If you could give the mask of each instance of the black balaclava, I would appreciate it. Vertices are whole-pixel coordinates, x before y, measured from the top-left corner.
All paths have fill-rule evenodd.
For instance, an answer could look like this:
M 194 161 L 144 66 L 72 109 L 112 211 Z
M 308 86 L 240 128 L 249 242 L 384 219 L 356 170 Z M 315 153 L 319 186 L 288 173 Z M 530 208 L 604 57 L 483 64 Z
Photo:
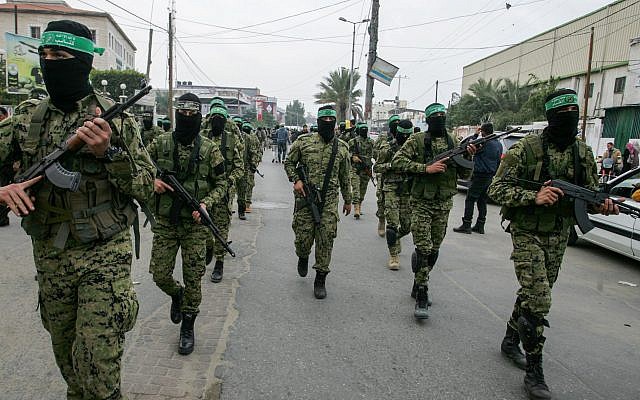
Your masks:
M 60 60 L 46 60 L 40 57 L 40 64 L 47 91 L 53 104 L 58 108 L 66 113 L 77 110 L 77 102 L 93 91 L 89 81 L 89 74 L 92 67 L 93 55 L 69 48 L 58 46 L 47 46 L 48 48 L 65 50 L 75 58 Z M 51 31 L 67 32 L 77 36 L 93 39 L 90 30 L 84 25 L 74 21 L 66 20 L 50 21 L 44 32 Z
M 215 115 L 211 117 L 211 131 L 213 136 L 220 136 L 223 132 L 225 127 L 226 121 L 226 120 L 223 116 Z
M 202 115 L 199 111 L 194 115 L 190 116 L 182 115 L 176 108 L 175 117 L 176 125 L 174 135 L 175 139 L 184 146 L 191 144 L 200 131 Z M 179 97 L 178 102 L 183 101 L 188 101 L 195 102 L 199 104 L 201 103 L 199 98 L 190 92 Z
M 446 116 L 437 116 L 433 115 L 427 118 L 428 128 L 428 132 L 432 134 L 433 136 L 438 137 L 443 137 L 446 133 Z
M 250 134 L 252 132 L 252 128 L 250 126 L 246 126 L 246 128 L 243 124 L 242 131 L 248 134 Z
M 153 125 L 153 116 L 147 115 L 143 115 L 142 121 L 144 129 L 147 130 L 151 129 Z
M 339 127 L 339 131 L 342 135 L 343 134 L 346 132 L 346 123 L 344 122 L 340 122 Z
M 579 119 L 579 110 L 559 112 L 564 106 L 558 106 L 547 110 L 546 115 L 548 122 L 548 127 L 544 129 L 544 134 L 549 141 L 555 144 L 562 152 L 575 142 L 577 133 L 577 126 Z M 545 98 L 545 104 L 556 98 L 565 95 L 576 95 L 576 91 L 569 89 L 560 89 Z M 569 105 L 578 105 L 574 103 Z
M 413 130 L 413 125 L 411 121 L 407 119 L 397 121 L 396 127 L 401 129 L 396 131 L 395 139 L 397 143 L 401 146 L 405 143 L 408 138 Z M 399 130 L 406 130 L 406 132 L 402 132 Z
M 360 137 L 365 138 L 367 137 L 368 129 L 369 128 L 365 125 L 361 125 L 357 130 Z
M 336 119 L 334 116 L 331 121 L 324 121 L 320 116 L 317 120 L 317 127 L 319 135 L 321 136 L 325 143 L 329 143 L 333 139 L 334 135 L 334 131 L 336 123 Z M 330 106 L 324 106 L 319 109 L 319 114 L 321 110 L 333 110 L 333 107 L 329 105 Z

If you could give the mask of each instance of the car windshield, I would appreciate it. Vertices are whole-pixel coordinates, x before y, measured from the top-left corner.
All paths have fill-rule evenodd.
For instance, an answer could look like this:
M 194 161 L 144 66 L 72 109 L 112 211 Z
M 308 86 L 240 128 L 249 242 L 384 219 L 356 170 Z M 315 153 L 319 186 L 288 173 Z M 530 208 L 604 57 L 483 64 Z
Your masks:
M 507 137 L 503 139 L 504 143 L 504 147 L 505 151 L 509 149 L 522 138 L 520 137 Z
M 612 187 L 610 191 L 610 194 L 618 196 L 631 197 L 632 193 L 636 187 L 640 186 L 640 169 L 635 173 L 628 177 L 621 182 Z

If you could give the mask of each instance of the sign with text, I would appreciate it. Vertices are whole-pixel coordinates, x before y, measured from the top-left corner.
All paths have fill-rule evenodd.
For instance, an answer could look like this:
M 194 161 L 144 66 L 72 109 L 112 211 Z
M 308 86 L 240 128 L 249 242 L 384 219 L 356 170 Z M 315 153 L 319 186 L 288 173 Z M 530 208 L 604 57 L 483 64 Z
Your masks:
M 369 73 L 369 76 L 389 86 L 390 86 L 392 81 L 399 69 L 399 68 L 384 60 L 378 57 L 377 56 Z
M 6 64 L 6 74 L 7 92 L 14 94 L 29 94 L 32 89 L 37 88 L 45 89 L 39 61 L 38 48 L 41 40 L 6 32 L 5 33 L 6 55 L 7 59 Z

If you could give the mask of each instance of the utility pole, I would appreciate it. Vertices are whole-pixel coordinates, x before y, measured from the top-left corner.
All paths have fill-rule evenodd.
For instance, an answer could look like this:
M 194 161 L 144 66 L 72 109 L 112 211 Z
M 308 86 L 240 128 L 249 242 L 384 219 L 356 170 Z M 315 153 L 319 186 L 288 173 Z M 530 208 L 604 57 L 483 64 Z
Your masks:
M 438 92 L 439 82 L 440 81 L 436 80 L 435 87 L 435 101 L 437 104 L 438 100 Z
M 400 94 L 401 80 L 404 79 L 408 79 L 409 77 L 405 75 L 399 75 L 398 77 L 397 75 L 398 81 L 398 89 L 396 99 L 396 113 L 395 111 L 396 115 L 398 111 L 400 107 L 399 108 L 400 98 Z
M 239 117 L 240 115 L 240 91 L 238 88 L 237 95 L 237 111 Z
M 169 58 L 168 62 L 169 72 L 169 80 L 168 103 L 168 114 L 171 124 L 170 123 L 172 129 L 174 125 L 173 100 L 173 52 L 174 26 L 174 19 L 173 21 L 175 10 L 175 0 L 172 0 L 170 13 L 169 14 Z
M 370 39 L 367 63 L 365 106 L 365 120 L 371 120 L 372 103 L 373 95 L 374 79 L 369 74 L 372 68 L 374 62 L 377 56 L 378 29 L 379 21 L 379 14 L 380 0 L 372 0 L 371 21 L 369 28 L 369 33 Z
M 582 140 L 586 142 L 586 128 L 587 120 L 588 104 L 590 83 L 591 73 L 591 68 L 593 51 L 594 33 L 594 28 L 592 25 L 591 30 L 588 57 L 587 74 L 586 78 L 584 94 L 584 108 L 583 112 L 582 135 Z
M 18 32 L 18 8 L 17 4 L 15 5 L 14 6 L 14 32 L 17 36 Z
M 353 25 L 352 53 L 351 61 L 351 65 L 349 79 L 348 103 L 347 106 L 347 114 L 346 119 L 350 120 L 352 116 L 352 99 L 353 83 L 354 63 L 355 45 L 355 41 L 356 25 L 358 24 L 365 23 L 371 21 L 368 19 L 363 19 L 362 21 L 356 22 L 350 21 L 343 17 L 339 17 L 339 20 L 345 22 L 349 23 Z
M 147 63 L 146 74 L 146 78 L 148 82 L 150 79 L 150 69 L 152 61 L 151 58 L 152 52 L 152 48 L 153 30 L 151 27 L 149 30 L 149 35 L 148 54 Z

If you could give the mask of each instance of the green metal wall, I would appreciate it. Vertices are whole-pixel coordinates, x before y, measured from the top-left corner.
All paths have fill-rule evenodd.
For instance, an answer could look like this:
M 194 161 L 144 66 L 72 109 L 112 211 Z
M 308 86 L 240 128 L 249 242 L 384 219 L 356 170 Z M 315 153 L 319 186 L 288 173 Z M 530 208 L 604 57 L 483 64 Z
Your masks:
M 615 138 L 615 147 L 622 150 L 631 139 L 640 139 L 640 106 L 632 106 L 630 107 L 620 107 L 606 110 L 602 137 L 610 138 L 611 137 Z

